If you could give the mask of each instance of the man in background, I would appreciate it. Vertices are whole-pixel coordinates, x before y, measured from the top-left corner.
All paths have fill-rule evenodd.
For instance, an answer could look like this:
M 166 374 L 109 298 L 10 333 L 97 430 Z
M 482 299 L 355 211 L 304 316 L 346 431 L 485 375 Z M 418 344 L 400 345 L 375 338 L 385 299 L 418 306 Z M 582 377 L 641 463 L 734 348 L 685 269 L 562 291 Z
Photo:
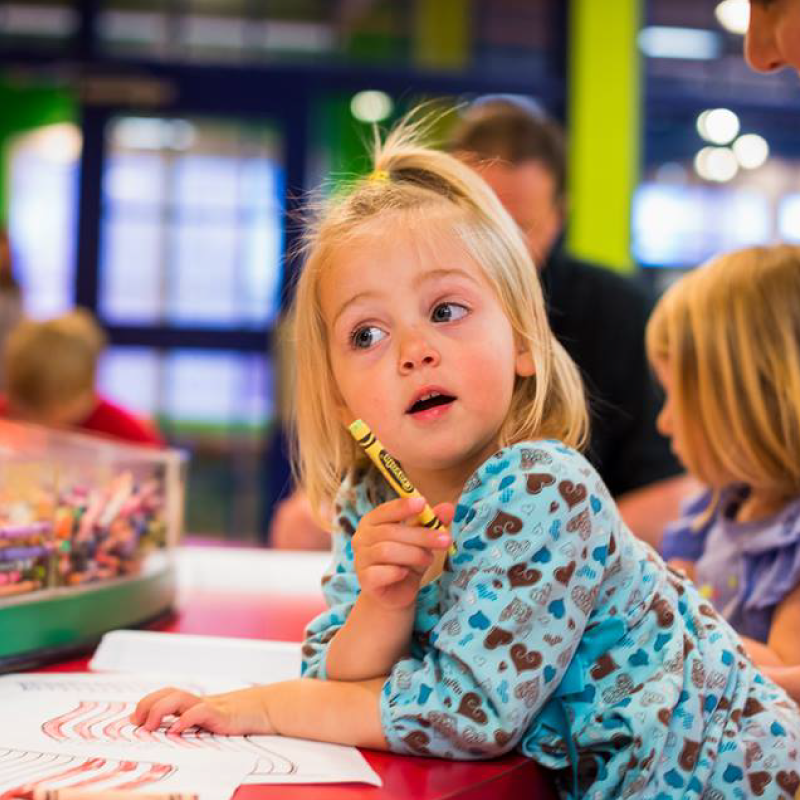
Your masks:
M 693 486 L 670 451 L 668 442 L 656 432 L 655 422 L 661 402 L 645 357 L 644 332 L 652 300 L 644 285 L 609 269 L 573 258 L 563 248 L 563 232 L 567 216 L 565 142 L 560 127 L 523 99 L 500 97 L 478 101 L 467 110 L 451 137 L 450 150 L 477 171 L 495 191 L 522 231 L 540 275 L 553 332 L 577 363 L 585 381 L 591 414 L 591 439 L 587 453 L 615 497 L 625 521 L 637 535 L 657 547 L 665 524 L 678 516 L 680 504 Z

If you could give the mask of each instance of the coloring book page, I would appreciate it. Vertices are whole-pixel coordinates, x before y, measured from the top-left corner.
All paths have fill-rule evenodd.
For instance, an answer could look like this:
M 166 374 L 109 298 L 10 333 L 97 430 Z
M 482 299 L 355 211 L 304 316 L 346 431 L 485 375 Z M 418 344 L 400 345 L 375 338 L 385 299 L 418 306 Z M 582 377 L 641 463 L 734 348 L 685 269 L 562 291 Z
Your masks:
M 165 685 L 164 680 L 139 678 L 125 675 L 106 675 L 83 673 L 42 674 L 22 673 L 0 678 L 0 699 L 4 712 L 0 717 L 0 747 L 44 753 L 52 752 L 54 747 L 93 757 L 102 757 L 122 751 L 130 760 L 169 764 L 181 756 L 186 764 L 195 760 L 209 767 L 216 762 L 221 767 L 227 757 L 244 758 L 249 766 L 239 783 L 317 783 L 354 781 L 380 785 L 380 779 L 355 748 L 276 736 L 223 736 L 197 730 L 175 735 L 167 733 L 168 723 L 152 733 L 130 723 L 130 715 L 143 695 Z M 171 683 L 192 692 L 211 693 L 239 687 L 226 682 L 191 680 Z
M 35 789 L 67 789 L 94 792 L 120 790 L 150 794 L 184 793 L 197 795 L 198 800 L 228 800 L 252 766 L 250 758 L 231 754 L 213 764 L 206 760 L 180 753 L 171 754 L 168 759 L 154 760 L 122 752 L 112 747 L 101 756 L 91 756 L 56 741 L 41 749 L 20 745 L 12 747 L 0 747 L 0 798 L 8 799 Z

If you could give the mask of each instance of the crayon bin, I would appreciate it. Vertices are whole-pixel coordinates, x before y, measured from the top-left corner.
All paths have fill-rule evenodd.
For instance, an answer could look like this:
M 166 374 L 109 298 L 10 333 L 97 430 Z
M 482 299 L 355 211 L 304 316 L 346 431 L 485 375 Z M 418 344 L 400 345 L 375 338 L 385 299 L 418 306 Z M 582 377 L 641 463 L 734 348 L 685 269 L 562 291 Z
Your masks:
M 0 420 L 0 630 L 0 671 L 16 669 L 90 647 L 108 629 L 138 625 L 169 611 L 175 595 L 174 549 L 182 535 L 186 461 L 181 451 L 146 448 L 78 434 L 50 430 Z

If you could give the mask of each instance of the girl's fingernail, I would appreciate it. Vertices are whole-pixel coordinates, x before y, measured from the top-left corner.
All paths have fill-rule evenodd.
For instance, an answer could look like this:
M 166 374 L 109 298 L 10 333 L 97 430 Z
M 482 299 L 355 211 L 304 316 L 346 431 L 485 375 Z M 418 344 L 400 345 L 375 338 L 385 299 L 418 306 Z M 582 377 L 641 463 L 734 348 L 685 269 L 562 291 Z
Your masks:
M 422 497 L 413 497 L 409 499 L 412 510 L 420 510 L 424 507 L 425 503 L 425 499 Z
M 438 544 L 446 545 L 450 544 L 451 540 L 450 535 L 446 534 L 442 534 L 437 536 L 436 540 Z

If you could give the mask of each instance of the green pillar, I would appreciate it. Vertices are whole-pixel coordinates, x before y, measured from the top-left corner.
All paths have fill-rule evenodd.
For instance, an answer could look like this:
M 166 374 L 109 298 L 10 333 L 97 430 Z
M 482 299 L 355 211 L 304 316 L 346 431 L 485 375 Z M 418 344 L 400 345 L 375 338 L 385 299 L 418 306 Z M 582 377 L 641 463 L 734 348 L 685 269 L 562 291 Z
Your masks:
M 417 0 L 414 11 L 413 58 L 416 67 L 431 69 L 457 70 L 467 67 L 470 58 L 472 6 L 471 0 Z
M 631 200 L 639 178 L 641 96 L 640 91 L 640 61 L 636 41 L 640 23 L 640 0 L 570 0 L 568 119 L 569 139 L 569 199 L 571 212 L 568 236 L 569 248 L 575 255 L 600 262 L 622 271 L 632 270 L 633 265 L 630 250 Z

